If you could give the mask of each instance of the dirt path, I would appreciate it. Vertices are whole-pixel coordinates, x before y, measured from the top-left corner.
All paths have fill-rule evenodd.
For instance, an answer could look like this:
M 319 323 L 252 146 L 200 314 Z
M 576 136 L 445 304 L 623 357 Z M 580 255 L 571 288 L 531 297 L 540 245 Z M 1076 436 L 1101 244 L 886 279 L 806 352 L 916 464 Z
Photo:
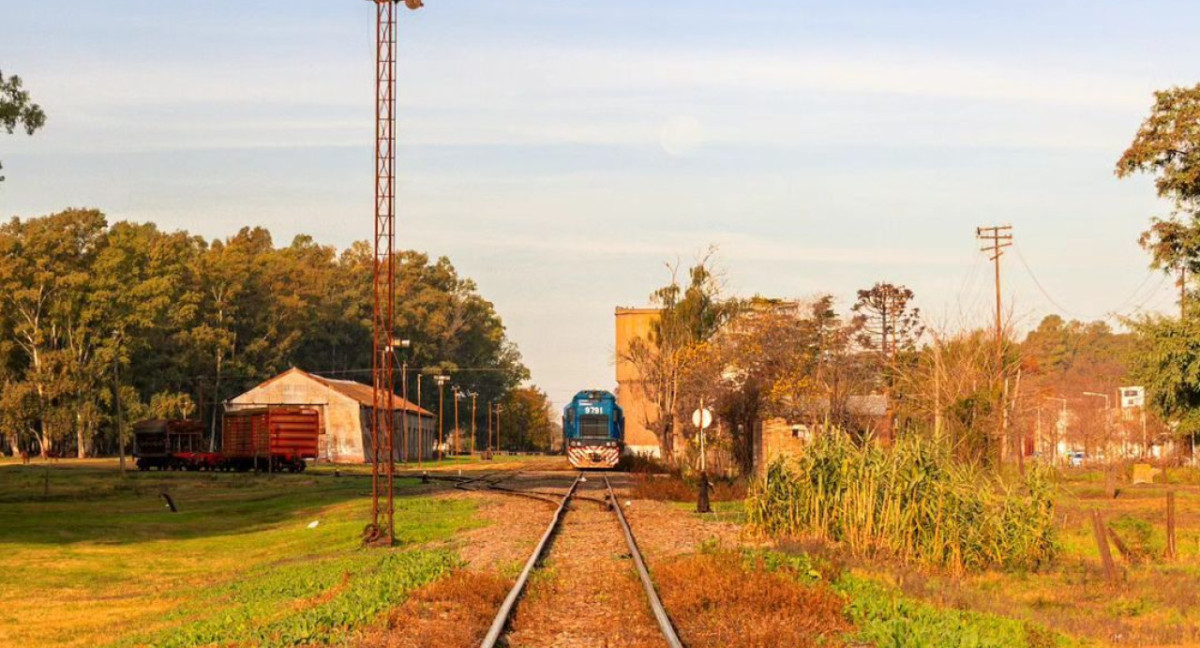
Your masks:
M 666 646 L 645 599 L 620 528 L 613 513 L 591 502 L 578 500 L 569 512 L 542 568 L 531 581 L 526 597 L 519 606 L 508 639 L 513 648 L 656 648 Z M 603 493 L 603 482 L 595 479 L 581 485 L 580 494 L 598 497 Z

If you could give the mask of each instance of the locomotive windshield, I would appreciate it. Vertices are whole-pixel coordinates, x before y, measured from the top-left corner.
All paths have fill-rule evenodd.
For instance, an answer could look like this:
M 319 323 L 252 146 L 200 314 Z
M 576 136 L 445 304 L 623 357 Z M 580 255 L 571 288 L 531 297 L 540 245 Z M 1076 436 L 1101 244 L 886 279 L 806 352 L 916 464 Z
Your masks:
M 609 420 L 607 416 L 601 415 L 585 415 L 580 417 L 580 436 L 583 438 L 607 438 L 610 436 L 609 427 Z

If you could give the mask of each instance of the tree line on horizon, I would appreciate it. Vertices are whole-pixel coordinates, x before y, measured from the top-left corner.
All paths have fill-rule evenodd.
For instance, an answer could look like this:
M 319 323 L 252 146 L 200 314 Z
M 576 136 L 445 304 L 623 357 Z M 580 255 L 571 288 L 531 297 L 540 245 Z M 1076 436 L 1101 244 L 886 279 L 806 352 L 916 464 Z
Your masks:
M 341 251 L 299 234 L 288 246 L 276 246 L 267 229 L 246 227 L 229 237 L 210 241 L 185 231 L 165 232 L 152 223 L 117 222 L 110 225 L 101 211 L 73 209 L 42 217 L 11 220 L 0 225 L 0 450 L 92 455 L 116 452 L 118 403 L 126 440 L 132 422 L 147 417 L 197 417 L 212 425 L 224 401 L 293 366 L 331 377 L 370 383 L 373 249 L 362 240 Z M 510 402 L 529 374 L 492 303 L 480 295 L 474 282 L 459 275 L 449 260 L 403 250 L 397 263 L 397 335 L 411 340 L 411 347 L 396 355 L 409 366 L 409 399 L 416 401 L 416 376 L 425 372 L 422 406 L 436 411 L 438 398 L 429 374 L 448 373 L 454 386 L 479 393 L 478 428 L 486 430 L 486 402 Z M 517 401 L 546 400 L 540 389 L 526 388 Z M 509 417 L 514 444 L 518 427 L 533 424 Z M 447 385 L 447 411 L 453 405 Z

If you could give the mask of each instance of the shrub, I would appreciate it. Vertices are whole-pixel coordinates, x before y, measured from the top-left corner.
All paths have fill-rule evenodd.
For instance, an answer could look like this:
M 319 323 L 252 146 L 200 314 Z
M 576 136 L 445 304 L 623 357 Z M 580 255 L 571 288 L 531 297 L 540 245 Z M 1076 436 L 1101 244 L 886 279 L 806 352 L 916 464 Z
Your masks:
M 843 543 L 856 554 L 881 555 L 961 573 L 994 567 L 1035 569 L 1053 559 L 1056 549 L 1053 522 L 1052 488 L 1047 473 L 1035 468 L 1021 481 L 1011 481 L 956 460 L 946 445 L 915 437 L 904 439 L 891 448 L 855 444 L 843 434 L 819 436 L 797 460 L 778 459 L 769 466 L 766 476 L 754 484 L 747 500 L 747 515 L 750 526 L 773 536 L 809 537 Z

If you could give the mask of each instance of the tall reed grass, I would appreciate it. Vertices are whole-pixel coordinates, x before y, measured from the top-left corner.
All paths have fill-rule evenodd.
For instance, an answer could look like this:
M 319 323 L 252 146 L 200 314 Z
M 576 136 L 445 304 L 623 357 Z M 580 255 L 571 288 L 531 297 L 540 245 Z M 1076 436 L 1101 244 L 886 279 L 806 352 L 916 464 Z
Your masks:
M 858 555 L 883 556 L 960 573 L 994 568 L 1033 569 L 1050 562 L 1056 553 L 1053 519 L 1053 487 L 1045 470 L 1033 469 L 1023 479 L 1011 480 L 955 459 L 948 445 L 918 437 L 905 438 L 889 449 L 870 444 L 859 446 L 842 434 L 821 435 L 797 458 L 776 460 L 751 488 L 746 505 L 750 526 L 776 537 L 809 537 L 842 543 Z

